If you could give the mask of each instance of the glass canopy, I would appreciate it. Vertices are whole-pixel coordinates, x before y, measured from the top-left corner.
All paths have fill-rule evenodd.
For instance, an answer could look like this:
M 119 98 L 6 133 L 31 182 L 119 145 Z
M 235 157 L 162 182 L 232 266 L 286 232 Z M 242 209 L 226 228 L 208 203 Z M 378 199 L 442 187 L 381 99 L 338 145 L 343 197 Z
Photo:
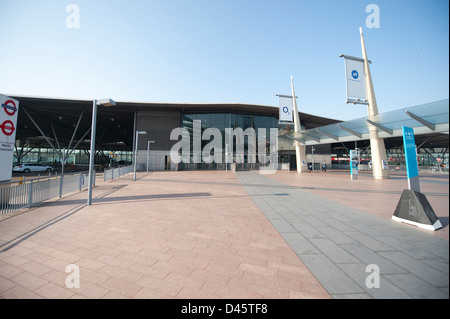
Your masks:
M 380 138 L 385 138 L 402 136 L 402 126 L 412 127 L 416 135 L 432 133 L 449 133 L 449 99 L 439 101 L 415 106 L 384 113 L 375 116 L 365 117 L 315 128 L 304 130 L 299 133 L 289 133 L 283 136 L 290 139 L 297 140 L 307 145 L 312 145 L 363 140 L 369 139 L 369 126 L 376 126 Z

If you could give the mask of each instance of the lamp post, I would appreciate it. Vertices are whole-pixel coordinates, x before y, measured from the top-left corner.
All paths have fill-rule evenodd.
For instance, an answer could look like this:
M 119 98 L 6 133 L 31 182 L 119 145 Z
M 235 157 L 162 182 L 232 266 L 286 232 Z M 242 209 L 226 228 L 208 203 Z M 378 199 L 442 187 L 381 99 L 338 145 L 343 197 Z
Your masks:
M 136 181 L 136 167 L 137 161 L 138 143 L 138 138 L 139 134 L 147 134 L 147 132 L 145 131 L 136 131 L 136 141 L 135 146 L 134 163 L 134 174 L 133 181 Z
M 87 205 L 92 205 L 92 188 L 94 181 L 94 176 L 93 169 L 94 165 L 95 145 L 96 126 L 97 116 L 97 105 L 101 105 L 107 107 L 113 107 L 116 103 L 112 99 L 106 98 L 107 99 L 94 100 L 93 102 L 92 119 L 91 130 L 90 153 L 89 168 L 88 191 Z
M 150 148 L 150 144 L 152 144 L 156 142 L 154 141 L 148 141 L 147 156 L 147 161 L 146 165 L 147 173 L 148 175 L 149 169 L 149 160 Z

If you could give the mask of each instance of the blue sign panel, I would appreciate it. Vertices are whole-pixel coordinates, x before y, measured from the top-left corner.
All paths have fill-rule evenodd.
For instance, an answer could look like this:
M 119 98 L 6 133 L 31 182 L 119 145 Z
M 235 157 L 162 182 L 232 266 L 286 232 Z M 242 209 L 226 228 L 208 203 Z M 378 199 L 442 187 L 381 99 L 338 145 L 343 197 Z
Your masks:
M 410 179 L 419 175 L 418 168 L 416 149 L 414 133 L 414 129 L 404 126 L 402 126 L 405 155 L 407 173 L 407 177 Z
M 351 178 L 353 179 L 357 179 L 358 173 L 358 150 L 350 150 L 350 168 Z

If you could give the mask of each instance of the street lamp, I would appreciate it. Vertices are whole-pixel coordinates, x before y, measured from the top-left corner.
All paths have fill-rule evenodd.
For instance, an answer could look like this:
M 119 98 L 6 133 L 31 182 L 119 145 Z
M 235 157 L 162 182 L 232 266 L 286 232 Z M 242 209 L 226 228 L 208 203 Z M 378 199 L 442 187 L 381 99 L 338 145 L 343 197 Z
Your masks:
M 314 147 L 312 147 L 312 169 L 314 172 L 314 151 L 315 151 Z
M 147 134 L 147 132 L 145 131 L 136 131 L 136 141 L 135 148 L 134 165 L 134 175 L 133 180 L 136 181 L 136 167 L 137 161 L 138 143 L 138 138 L 139 134 Z
M 87 205 L 92 205 L 92 188 L 94 180 L 93 168 L 94 166 L 95 144 L 96 127 L 97 115 L 97 105 L 101 105 L 106 107 L 110 107 L 115 106 L 116 102 L 108 98 L 104 99 L 96 100 L 93 101 L 91 132 L 90 151 L 89 170 L 88 189 L 88 194 Z
M 149 160 L 150 144 L 152 144 L 156 142 L 154 141 L 148 141 L 147 156 L 147 161 L 146 165 L 147 173 L 148 175 L 149 169 Z

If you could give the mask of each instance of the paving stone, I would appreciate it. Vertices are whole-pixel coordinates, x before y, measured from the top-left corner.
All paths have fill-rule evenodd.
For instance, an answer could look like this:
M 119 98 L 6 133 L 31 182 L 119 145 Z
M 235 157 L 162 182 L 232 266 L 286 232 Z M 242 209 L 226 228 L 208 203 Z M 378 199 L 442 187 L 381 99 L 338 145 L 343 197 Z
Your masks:
M 335 264 L 344 263 L 354 263 L 358 262 L 358 260 L 338 245 L 334 243 L 334 242 L 327 238 L 313 238 L 309 240 L 315 246 L 326 256 Z
M 390 274 L 407 273 L 407 270 L 397 264 L 375 252 L 364 246 L 360 245 L 341 245 L 341 247 L 354 256 L 362 263 L 368 265 L 373 264 L 377 265 L 380 269 L 380 274 Z
M 281 220 L 271 220 L 272 225 L 276 228 L 278 232 L 283 233 L 297 233 L 297 230 L 287 221 L 283 219 L 279 219 Z
M 301 234 L 304 236 L 309 239 L 314 238 L 326 238 L 326 235 L 323 234 L 323 232 L 319 231 L 318 228 L 313 227 L 308 224 L 308 223 L 302 221 L 300 222 L 295 222 L 291 223 L 294 228 Z
M 321 254 L 321 252 L 308 240 L 300 234 L 298 233 L 282 233 L 283 237 L 296 254 L 300 256 L 314 254 Z
M 339 264 L 338 266 L 351 278 L 360 285 L 365 292 L 372 298 L 377 299 L 409 299 L 412 297 L 406 293 L 402 290 L 393 284 L 384 276 L 380 274 L 379 281 L 379 287 L 373 287 L 370 285 L 371 281 L 371 277 L 373 273 L 371 269 L 367 269 L 367 265 L 363 264 Z M 365 283 L 367 282 L 369 276 L 369 286 Z
M 390 246 L 380 241 L 379 241 L 373 237 L 366 234 L 358 231 L 353 231 L 355 232 L 344 232 L 345 235 L 353 239 L 358 243 L 361 244 L 374 251 L 391 251 L 395 249 Z
M 411 273 L 424 280 L 436 287 L 443 287 L 441 288 L 449 287 L 449 278 L 447 274 L 428 266 L 420 261 L 405 254 L 401 252 L 395 251 L 390 252 L 380 252 L 380 256 L 381 255 L 400 265 Z
M 387 279 L 401 289 L 414 298 L 419 299 L 448 299 L 448 294 L 439 289 L 434 287 L 425 281 L 412 274 L 394 274 L 390 275 L 384 275 Z
M 322 234 L 327 238 L 328 238 L 334 242 L 339 245 L 346 244 L 355 244 L 356 242 L 355 240 L 343 233 L 331 227 L 327 226 L 323 227 L 316 227 L 315 229 Z
M 336 294 L 341 294 L 364 293 L 364 290 L 348 276 L 335 264 L 323 255 L 304 255 L 300 257 L 310 271 L 313 273 L 323 286 L 331 295 Z

